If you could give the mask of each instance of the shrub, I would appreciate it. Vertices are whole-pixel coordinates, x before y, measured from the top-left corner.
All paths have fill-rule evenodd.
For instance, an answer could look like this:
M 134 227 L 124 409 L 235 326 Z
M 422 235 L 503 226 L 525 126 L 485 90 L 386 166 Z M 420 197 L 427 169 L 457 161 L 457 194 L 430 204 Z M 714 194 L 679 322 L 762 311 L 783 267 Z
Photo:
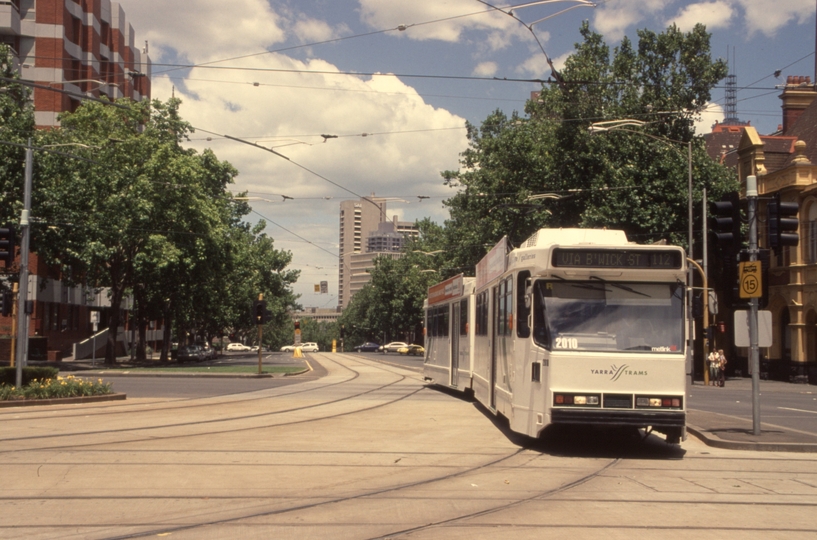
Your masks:
M 22 386 L 28 386 L 32 380 L 56 379 L 60 371 L 54 367 L 24 367 L 22 370 Z M 16 384 L 16 367 L 2 367 L 0 370 L 0 385 L 4 385 L 11 386 Z
M 112 394 L 111 384 L 99 379 L 92 381 L 70 376 L 64 378 L 57 376 L 41 380 L 32 380 L 28 385 L 18 388 L 12 385 L 0 384 L 0 400 L 33 399 L 49 399 Z

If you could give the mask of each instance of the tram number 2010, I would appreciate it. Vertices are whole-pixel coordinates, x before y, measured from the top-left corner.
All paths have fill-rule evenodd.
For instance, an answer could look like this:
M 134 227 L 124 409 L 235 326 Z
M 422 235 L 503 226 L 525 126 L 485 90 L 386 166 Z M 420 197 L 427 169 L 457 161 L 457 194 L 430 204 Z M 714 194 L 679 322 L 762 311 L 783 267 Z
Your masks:
M 578 349 L 578 338 L 560 337 L 555 338 L 555 347 L 558 349 Z

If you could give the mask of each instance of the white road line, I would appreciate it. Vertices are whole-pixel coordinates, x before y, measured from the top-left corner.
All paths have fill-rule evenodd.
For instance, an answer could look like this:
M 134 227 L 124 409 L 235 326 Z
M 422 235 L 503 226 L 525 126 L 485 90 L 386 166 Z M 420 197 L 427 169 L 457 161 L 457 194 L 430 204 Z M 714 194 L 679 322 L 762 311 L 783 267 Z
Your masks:
M 817 414 L 817 411 L 804 410 L 800 409 L 791 408 L 783 407 L 778 407 L 778 409 L 785 410 L 800 412 L 804 412 L 813 414 Z

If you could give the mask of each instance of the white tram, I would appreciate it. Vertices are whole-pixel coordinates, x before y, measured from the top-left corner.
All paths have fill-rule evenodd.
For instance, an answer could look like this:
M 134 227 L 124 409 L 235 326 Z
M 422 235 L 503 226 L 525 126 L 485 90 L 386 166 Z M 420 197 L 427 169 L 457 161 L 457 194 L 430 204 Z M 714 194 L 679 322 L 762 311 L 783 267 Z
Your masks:
M 650 428 L 666 435 L 668 442 L 676 443 L 686 438 L 685 365 L 686 342 L 685 327 L 686 255 L 681 247 L 629 244 L 624 231 L 581 229 L 541 229 L 518 248 L 509 252 L 505 238 L 477 265 L 477 278 L 457 276 L 430 288 L 426 306 L 426 354 L 423 377 L 432 383 L 470 392 L 490 410 L 507 418 L 513 430 L 537 438 L 548 424 L 579 424 L 618 427 Z

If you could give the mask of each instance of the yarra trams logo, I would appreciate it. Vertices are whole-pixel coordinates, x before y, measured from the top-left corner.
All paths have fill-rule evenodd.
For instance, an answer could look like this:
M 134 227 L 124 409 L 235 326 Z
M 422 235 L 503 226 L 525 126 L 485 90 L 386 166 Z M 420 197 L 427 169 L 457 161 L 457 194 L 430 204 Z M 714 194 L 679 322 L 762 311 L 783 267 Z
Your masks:
M 619 367 L 611 364 L 610 369 L 590 369 L 592 375 L 608 375 L 612 381 L 618 381 L 623 376 L 647 376 L 648 374 L 647 370 L 633 370 L 627 365 L 623 365 Z

